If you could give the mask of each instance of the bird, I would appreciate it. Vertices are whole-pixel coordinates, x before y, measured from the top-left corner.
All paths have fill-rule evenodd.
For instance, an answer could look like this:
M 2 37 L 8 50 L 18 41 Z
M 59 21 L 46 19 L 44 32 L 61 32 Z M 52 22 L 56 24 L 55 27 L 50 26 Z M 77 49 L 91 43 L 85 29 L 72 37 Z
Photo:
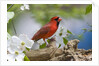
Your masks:
M 52 17 L 49 22 L 42 27 L 36 32 L 32 38 L 32 40 L 37 41 L 41 39 L 44 39 L 42 40 L 46 43 L 45 39 L 46 39 L 52 36 L 57 30 L 59 26 L 60 22 L 62 19 L 60 17 L 56 16 L 54 17 Z

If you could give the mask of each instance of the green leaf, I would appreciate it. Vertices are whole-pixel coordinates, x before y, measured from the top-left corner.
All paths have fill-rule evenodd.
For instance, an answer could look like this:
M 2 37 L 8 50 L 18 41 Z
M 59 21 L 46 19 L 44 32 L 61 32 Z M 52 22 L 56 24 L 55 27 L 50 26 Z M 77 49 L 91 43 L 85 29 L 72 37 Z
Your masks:
M 63 41 L 65 45 L 69 42 L 68 41 L 67 39 L 63 37 Z
M 84 30 L 84 33 L 88 30 L 85 28 L 81 29 Z
M 67 33 L 72 34 L 72 32 L 68 30 L 67 29 Z
M 17 59 L 14 60 L 17 61 Z
M 83 34 L 81 34 L 79 35 L 78 36 L 79 39 L 83 39 Z
M 29 52 L 30 49 L 26 47 L 26 48 Z
M 40 45 L 40 49 L 45 48 L 46 47 L 46 43 L 42 43 L 44 44 Z
M 26 54 L 26 51 L 23 51 L 24 54 Z
M 61 46 L 61 44 L 59 44 L 58 48 L 62 47 Z
M 91 12 L 92 10 L 92 4 L 91 4 L 86 7 L 86 11 L 85 14 L 87 14 Z
M 91 29 L 89 30 L 88 31 L 88 32 L 92 32 L 92 29 Z
M 11 37 L 11 36 L 7 31 L 7 39 L 10 39 Z
M 62 33 L 59 33 L 59 36 L 62 36 Z
M 14 12 L 7 12 L 7 16 L 8 22 L 6 23 L 10 22 L 8 21 L 14 17 Z
M 82 30 L 88 30 L 86 28 L 82 28 Z
M 48 39 L 47 42 L 50 43 L 50 39 Z
M 28 57 L 25 55 L 24 57 L 24 61 L 30 61 Z

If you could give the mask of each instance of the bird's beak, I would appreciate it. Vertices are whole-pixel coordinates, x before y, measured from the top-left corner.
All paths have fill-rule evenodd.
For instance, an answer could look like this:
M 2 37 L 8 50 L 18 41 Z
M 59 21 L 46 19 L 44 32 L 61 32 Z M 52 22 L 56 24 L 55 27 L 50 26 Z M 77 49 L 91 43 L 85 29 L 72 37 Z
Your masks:
M 62 19 L 60 18 L 58 19 L 59 23 Z

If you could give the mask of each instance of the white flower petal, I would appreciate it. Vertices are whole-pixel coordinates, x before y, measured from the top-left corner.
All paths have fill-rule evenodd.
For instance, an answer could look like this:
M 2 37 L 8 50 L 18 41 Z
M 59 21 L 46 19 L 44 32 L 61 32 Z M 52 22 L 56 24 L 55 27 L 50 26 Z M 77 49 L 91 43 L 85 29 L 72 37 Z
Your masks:
M 8 39 L 7 42 L 7 47 L 9 47 L 11 43 L 11 39 Z
M 63 42 L 63 38 L 59 36 L 56 36 L 56 42 L 59 42 L 57 43 L 62 44 Z
M 24 10 L 24 6 L 22 6 L 19 8 L 23 11 Z
M 17 57 L 16 55 L 16 60 L 19 61 L 23 61 L 24 59 L 25 54 L 23 53 L 19 54 Z
M 39 45 L 36 41 L 31 48 L 33 50 L 39 49 Z
M 17 36 L 12 36 L 12 43 L 14 43 L 16 45 L 20 45 L 21 41 Z
M 10 61 L 15 61 L 15 56 L 12 54 L 7 54 L 7 60 Z
M 25 9 L 29 10 L 29 5 L 28 4 L 24 4 Z
M 18 50 L 20 54 L 21 53 L 26 49 L 26 48 L 27 47 L 21 45 L 17 47 L 20 49 Z
M 62 37 L 66 37 L 67 29 L 65 27 L 62 33 Z
M 27 48 L 31 48 L 34 43 L 32 40 L 28 40 L 25 45 Z
M 44 42 L 43 39 L 39 40 L 37 41 L 41 46 Z
M 14 12 L 7 12 L 7 22 L 8 22 L 10 18 L 11 20 L 14 16 Z
M 19 50 L 18 47 L 19 46 L 17 46 L 13 44 L 14 45 L 10 45 L 8 48 L 8 51 L 12 54 L 14 54 L 14 52 Z
M 9 53 L 14 54 L 15 50 L 9 47 L 8 48 Z
M 33 40 L 29 40 L 29 37 L 28 39 L 27 35 L 22 34 L 18 37 L 22 40 L 21 41 L 25 42 L 25 46 L 28 48 L 31 48 L 34 42 Z

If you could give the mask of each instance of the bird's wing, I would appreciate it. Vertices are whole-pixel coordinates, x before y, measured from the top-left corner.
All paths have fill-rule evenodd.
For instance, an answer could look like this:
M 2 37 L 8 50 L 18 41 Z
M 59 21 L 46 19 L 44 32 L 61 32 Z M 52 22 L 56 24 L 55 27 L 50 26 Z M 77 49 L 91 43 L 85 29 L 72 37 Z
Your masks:
M 45 36 L 50 30 L 50 26 L 46 25 L 48 26 L 44 26 L 33 36 L 32 40 L 38 40 Z

